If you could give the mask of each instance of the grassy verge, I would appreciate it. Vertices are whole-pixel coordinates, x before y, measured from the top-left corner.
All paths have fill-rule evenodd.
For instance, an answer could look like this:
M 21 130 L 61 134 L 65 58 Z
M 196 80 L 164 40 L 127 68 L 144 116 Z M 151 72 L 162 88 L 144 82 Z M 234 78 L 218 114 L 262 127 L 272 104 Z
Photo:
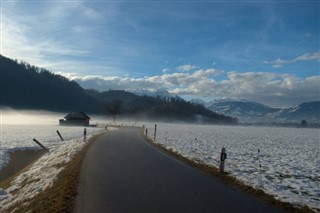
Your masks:
M 145 136 L 142 129 L 141 134 L 147 142 L 148 142 L 162 151 L 174 157 L 179 160 L 184 162 L 192 166 L 201 170 L 205 173 L 218 179 L 244 192 L 256 197 L 264 202 L 282 209 L 286 212 L 291 213 L 315 213 L 309 207 L 305 206 L 298 208 L 287 202 L 283 202 L 276 199 L 271 195 L 267 194 L 262 190 L 258 189 L 254 189 L 254 188 L 245 184 L 234 177 L 227 173 L 221 174 L 218 168 L 206 164 L 202 162 L 192 160 L 187 158 L 179 153 L 176 152 L 171 149 L 166 148 L 164 145 L 156 143 L 151 139 Z
M 89 148 L 91 143 L 89 143 L 83 147 L 81 151 L 79 151 L 60 173 L 55 181 L 52 186 L 53 187 L 48 188 L 23 204 L 21 203 L 14 206 L 7 210 L 9 212 L 13 211 L 18 213 L 21 212 L 39 212 L 43 213 L 64 212 L 72 212 L 74 205 L 80 178 L 80 174 L 83 160 L 84 160 L 85 154 Z M 96 140 L 101 134 L 92 137 L 90 142 Z

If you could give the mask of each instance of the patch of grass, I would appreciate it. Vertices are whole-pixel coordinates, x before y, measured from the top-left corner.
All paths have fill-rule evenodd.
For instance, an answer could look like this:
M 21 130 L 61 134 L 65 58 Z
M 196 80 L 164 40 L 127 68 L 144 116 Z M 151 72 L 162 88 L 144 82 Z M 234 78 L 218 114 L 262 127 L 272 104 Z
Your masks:
M 260 189 L 256 189 L 251 186 L 245 184 L 229 174 L 230 173 L 220 173 L 218 168 L 213 166 L 207 165 L 200 161 L 195 161 L 188 158 L 176 152 L 169 148 L 166 148 L 164 145 L 156 143 L 151 139 L 145 136 L 143 128 L 141 134 L 145 140 L 162 151 L 172 156 L 181 161 L 185 162 L 191 166 L 199 169 L 210 176 L 217 178 L 223 182 L 228 184 L 235 188 L 236 188 L 257 198 L 268 204 L 269 204 L 284 210 L 285 212 L 292 213 L 315 213 L 313 210 L 306 206 L 303 206 L 299 208 L 294 206 L 287 202 L 283 202 L 278 200 L 273 196 L 266 193 Z
M 78 185 L 80 179 L 80 175 L 82 164 L 86 153 L 89 148 L 91 143 L 88 143 L 73 158 L 60 173 L 55 181 L 52 186 L 53 187 L 48 188 L 31 199 L 23 202 L 24 203 L 19 203 L 7 210 L 5 210 L 9 212 L 14 211 L 15 213 L 30 212 L 52 213 L 57 212 L 72 212 L 75 203 L 75 199 L 77 195 Z M 97 138 L 102 135 L 100 134 L 95 136 L 90 140 L 93 141 Z

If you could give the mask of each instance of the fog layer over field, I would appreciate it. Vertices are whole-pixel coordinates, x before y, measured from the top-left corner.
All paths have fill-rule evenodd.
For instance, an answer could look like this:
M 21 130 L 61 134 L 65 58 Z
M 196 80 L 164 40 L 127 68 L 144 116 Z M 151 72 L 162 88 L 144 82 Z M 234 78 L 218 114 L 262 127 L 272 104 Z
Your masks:
M 61 119 L 68 113 L 55 113 L 44 111 L 27 111 L 7 109 L 1 109 L 0 138 L 0 169 L 10 161 L 9 153 L 15 150 L 28 149 L 41 149 L 37 144 L 33 142 L 33 138 L 35 138 L 48 148 L 56 147 L 61 145 L 60 139 L 56 132 L 58 129 L 65 141 L 68 140 L 78 138 L 82 138 L 83 136 L 84 127 L 75 127 L 59 126 L 59 119 Z M 87 134 L 91 134 L 102 130 L 100 128 L 87 127 Z M 92 119 L 91 124 L 97 120 Z

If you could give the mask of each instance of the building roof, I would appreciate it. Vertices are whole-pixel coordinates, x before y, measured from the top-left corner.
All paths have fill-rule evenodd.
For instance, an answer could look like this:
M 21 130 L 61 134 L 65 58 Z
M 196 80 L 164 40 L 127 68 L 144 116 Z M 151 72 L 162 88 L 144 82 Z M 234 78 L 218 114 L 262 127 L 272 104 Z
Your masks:
M 88 115 L 83 112 L 73 112 L 68 114 L 63 118 L 68 119 L 91 119 Z

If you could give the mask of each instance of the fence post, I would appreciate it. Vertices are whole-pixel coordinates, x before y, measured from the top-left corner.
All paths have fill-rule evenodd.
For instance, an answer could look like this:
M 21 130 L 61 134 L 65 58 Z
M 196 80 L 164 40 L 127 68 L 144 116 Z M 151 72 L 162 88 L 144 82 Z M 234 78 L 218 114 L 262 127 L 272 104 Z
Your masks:
M 56 131 L 61 140 L 61 141 L 65 141 L 64 140 L 59 131 L 58 129 L 57 131 Z
M 157 124 L 155 124 L 154 137 L 154 142 L 156 140 L 156 136 L 157 128 Z
M 224 173 L 225 161 L 225 159 L 227 159 L 226 149 L 223 147 L 221 151 L 220 158 L 220 163 L 219 170 L 220 168 L 220 173 Z
M 148 129 L 147 127 L 145 131 L 146 137 L 148 137 Z
M 46 150 L 49 150 L 37 140 L 34 138 L 33 137 L 33 141 L 39 145 L 41 147 Z
M 83 141 L 86 142 L 86 141 L 87 137 L 86 139 L 87 132 L 85 127 L 84 130 L 84 137 Z

